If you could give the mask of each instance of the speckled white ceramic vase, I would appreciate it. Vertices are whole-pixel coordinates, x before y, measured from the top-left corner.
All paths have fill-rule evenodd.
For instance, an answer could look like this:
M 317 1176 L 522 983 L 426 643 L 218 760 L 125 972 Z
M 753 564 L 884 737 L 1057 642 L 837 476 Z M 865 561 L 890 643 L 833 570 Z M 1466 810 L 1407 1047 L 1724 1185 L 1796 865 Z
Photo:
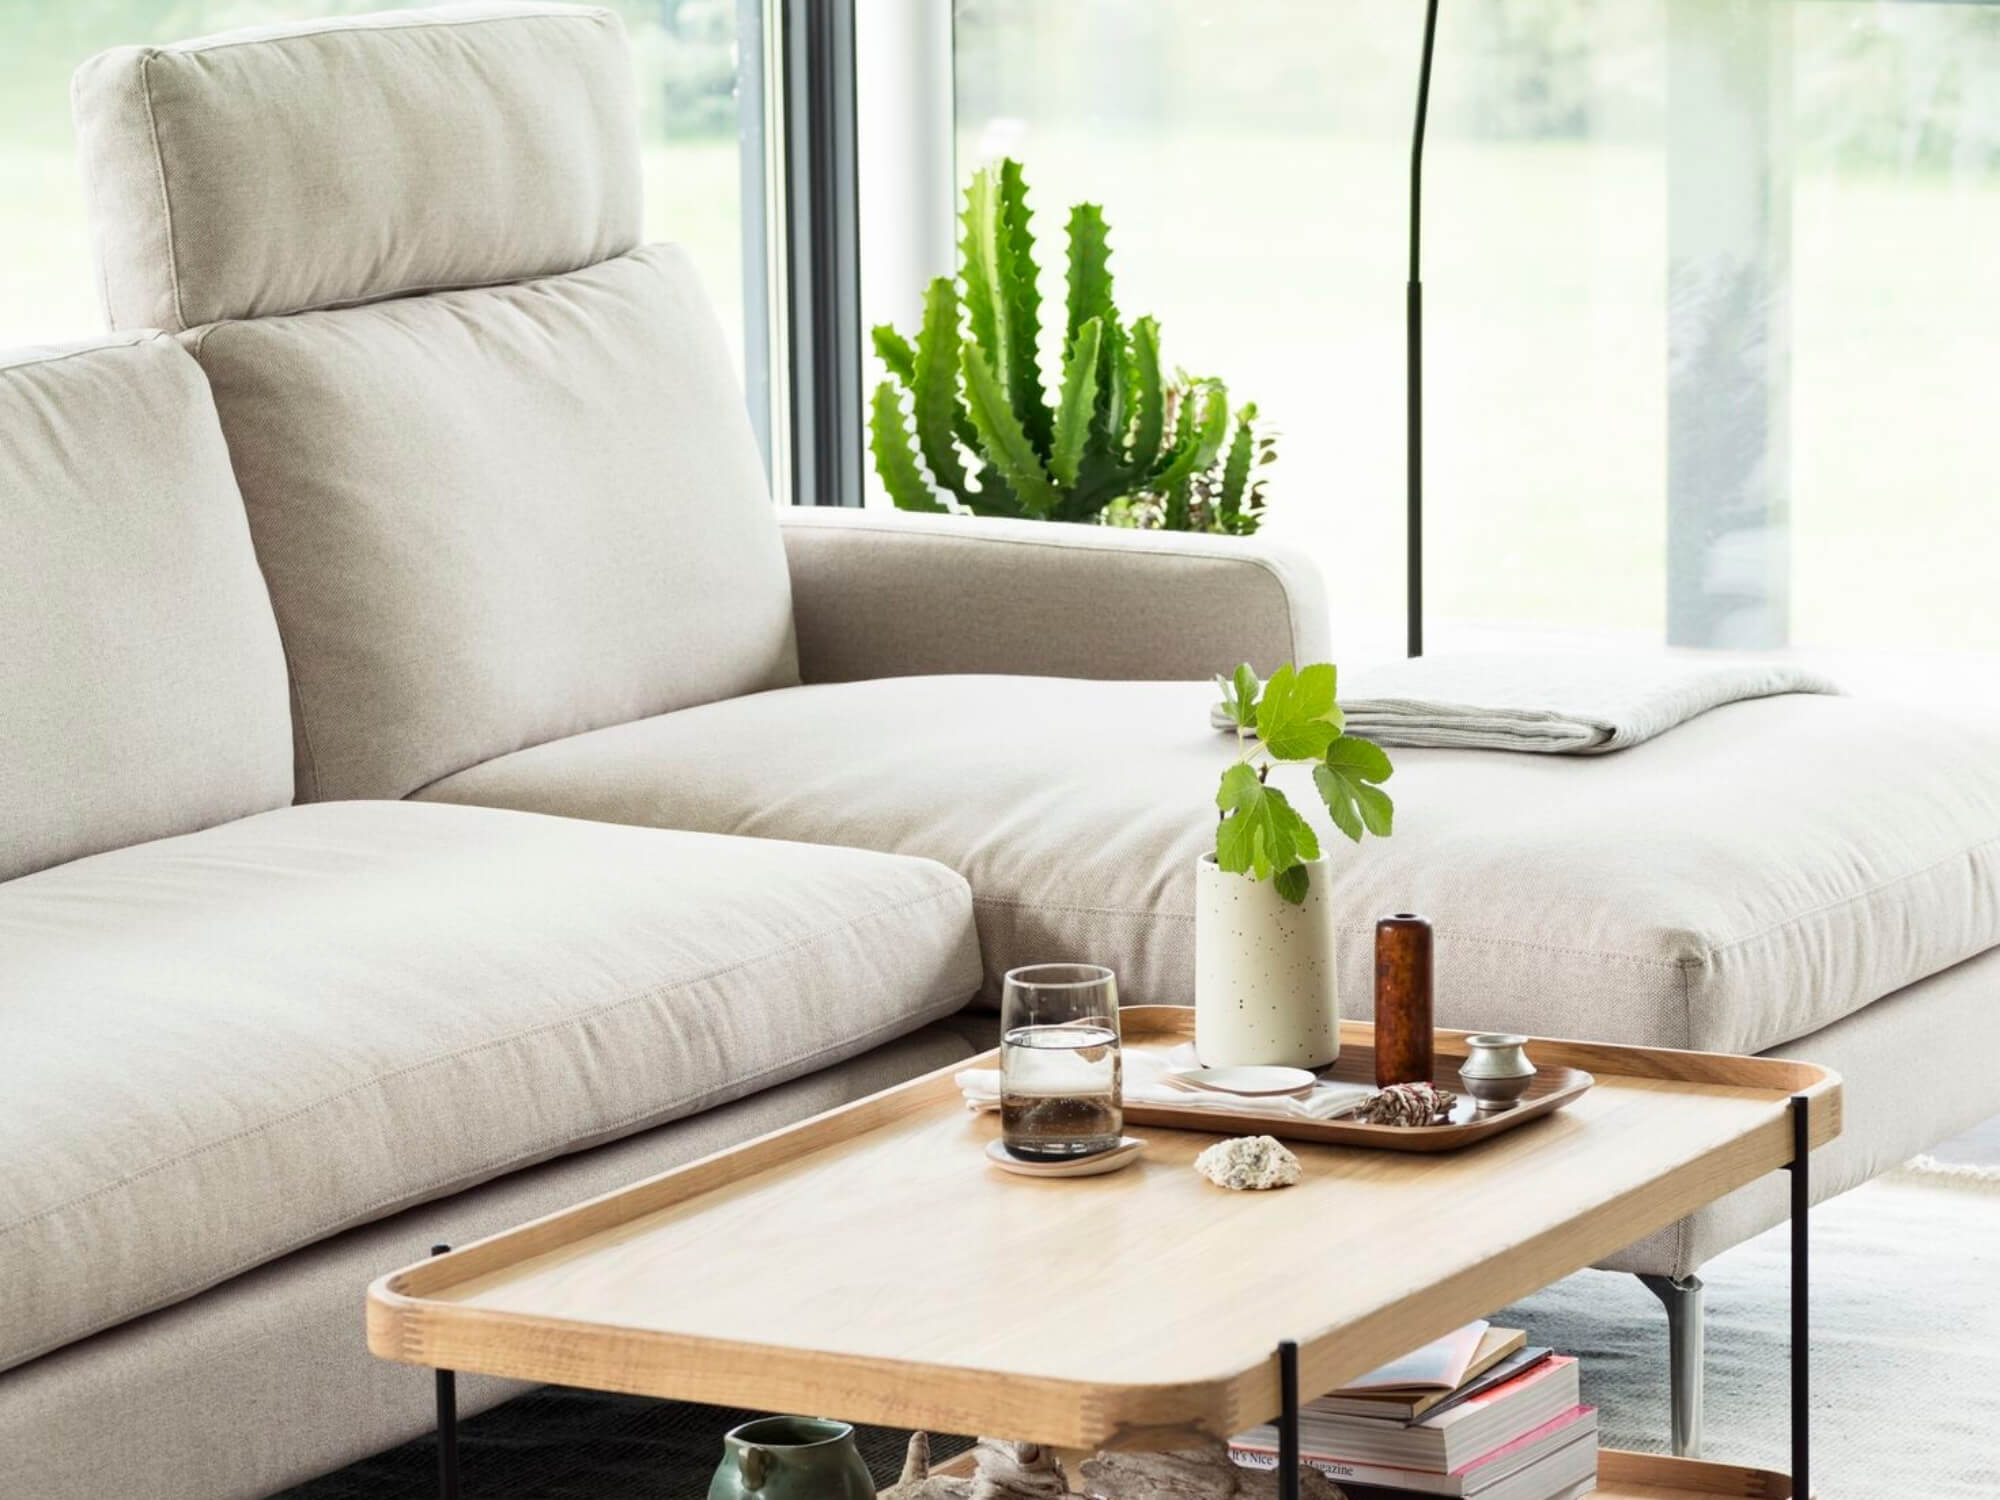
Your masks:
M 1281 1065 L 1315 1068 L 1334 1062 L 1339 1054 L 1334 920 L 1327 892 L 1329 880 L 1324 859 L 1309 863 L 1310 885 L 1304 904 L 1295 907 L 1279 896 L 1272 883 L 1222 871 L 1209 853 L 1198 860 L 1196 903 L 1196 1049 L 1204 1066 Z

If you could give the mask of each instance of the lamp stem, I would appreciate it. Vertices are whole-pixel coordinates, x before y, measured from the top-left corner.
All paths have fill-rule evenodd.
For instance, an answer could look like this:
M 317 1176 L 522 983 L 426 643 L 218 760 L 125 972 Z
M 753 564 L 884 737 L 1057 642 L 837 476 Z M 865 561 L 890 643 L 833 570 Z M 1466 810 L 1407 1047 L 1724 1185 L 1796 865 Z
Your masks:
M 1422 394 L 1421 177 L 1439 0 L 1427 0 L 1411 155 L 1409 222 L 1409 262 L 1406 303 L 1407 461 L 1406 561 L 1407 653 L 1411 658 L 1423 655 L 1423 571 Z

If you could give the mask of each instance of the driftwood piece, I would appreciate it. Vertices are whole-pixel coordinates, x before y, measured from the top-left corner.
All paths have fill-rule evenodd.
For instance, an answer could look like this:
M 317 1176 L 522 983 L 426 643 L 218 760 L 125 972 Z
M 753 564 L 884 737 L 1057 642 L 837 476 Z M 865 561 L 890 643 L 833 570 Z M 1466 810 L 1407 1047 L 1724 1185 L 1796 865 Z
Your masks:
M 1247 1469 L 1231 1462 L 1225 1444 L 1217 1443 L 1208 1447 L 1174 1452 L 1104 1452 L 1079 1465 L 1081 1492 L 1098 1500 L 1275 1500 L 1279 1484 L 1274 1471 Z M 1345 1500 L 1345 1492 L 1317 1471 L 1305 1466 L 1301 1473 L 1301 1500 Z
M 913 1432 L 909 1442 L 904 1466 L 897 1483 L 889 1489 L 881 1492 L 877 1500 L 969 1500 L 972 1480 L 930 1475 L 930 1447 L 927 1432 Z
M 902 1473 L 896 1485 L 881 1493 L 880 1500 L 1056 1500 L 1070 1492 L 1060 1463 L 1052 1451 L 1035 1445 L 980 1438 L 974 1451 L 975 1475 L 969 1479 L 930 1474 L 930 1451 L 928 1435 L 919 1431 L 911 1436 Z
M 1277 1500 L 1277 1475 L 1272 1471 L 1243 1468 L 1230 1461 L 1225 1443 L 1170 1453 L 1136 1452 L 1100 1453 L 1079 1465 L 1079 1491 L 1095 1500 Z M 878 1500 L 1061 1500 L 1072 1493 L 1059 1458 L 1047 1447 L 981 1438 L 974 1451 L 975 1475 L 970 1479 L 931 1475 L 929 1437 L 920 1431 L 912 1435 L 899 1483 L 882 1493 Z M 1308 1466 L 1301 1471 L 1301 1500 L 1346 1500 L 1345 1491 Z
M 969 1500 L 1058 1500 L 1069 1493 L 1069 1484 L 1060 1461 L 1051 1448 L 981 1437 L 974 1451 L 976 1468 Z

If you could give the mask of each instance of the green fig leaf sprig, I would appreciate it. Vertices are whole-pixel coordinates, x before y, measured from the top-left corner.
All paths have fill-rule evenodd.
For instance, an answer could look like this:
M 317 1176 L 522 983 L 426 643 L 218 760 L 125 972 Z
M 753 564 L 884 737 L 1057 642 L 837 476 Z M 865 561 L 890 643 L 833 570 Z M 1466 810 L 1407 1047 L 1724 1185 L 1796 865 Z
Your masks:
M 1318 834 L 1285 794 L 1267 781 L 1273 765 L 1312 763 L 1312 782 L 1338 831 L 1358 843 L 1366 833 L 1385 838 L 1393 832 L 1393 799 L 1380 787 L 1394 772 L 1387 754 L 1370 740 L 1345 733 L 1344 716 L 1337 702 L 1337 667 L 1326 662 L 1297 669 L 1286 663 L 1262 683 L 1246 663 L 1217 681 L 1222 693 L 1221 713 L 1234 725 L 1239 758 L 1223 773 L 1215 802 L 1219 810 L 1215 854 L 1220 869 L 1273 883 L 1280 897 L 1294 905 L 1302 903 L 1311 886 L 1307 864 L 1321 855 Z

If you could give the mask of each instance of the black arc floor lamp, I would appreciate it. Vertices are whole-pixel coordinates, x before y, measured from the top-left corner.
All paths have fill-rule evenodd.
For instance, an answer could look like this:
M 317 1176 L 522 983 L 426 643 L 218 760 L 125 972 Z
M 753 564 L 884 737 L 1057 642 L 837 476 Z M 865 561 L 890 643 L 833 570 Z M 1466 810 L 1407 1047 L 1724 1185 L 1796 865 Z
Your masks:
M 1439 0 L 1427 0 L 1410 164 L 1409 255 L 1406 308 L 1406 399 L 1407 461 L 1406 564 L 1407 653 L 1411 658 L 1423 655 L 1423 605 L 1422 366 L 1421 203 L 1421 173 Z

